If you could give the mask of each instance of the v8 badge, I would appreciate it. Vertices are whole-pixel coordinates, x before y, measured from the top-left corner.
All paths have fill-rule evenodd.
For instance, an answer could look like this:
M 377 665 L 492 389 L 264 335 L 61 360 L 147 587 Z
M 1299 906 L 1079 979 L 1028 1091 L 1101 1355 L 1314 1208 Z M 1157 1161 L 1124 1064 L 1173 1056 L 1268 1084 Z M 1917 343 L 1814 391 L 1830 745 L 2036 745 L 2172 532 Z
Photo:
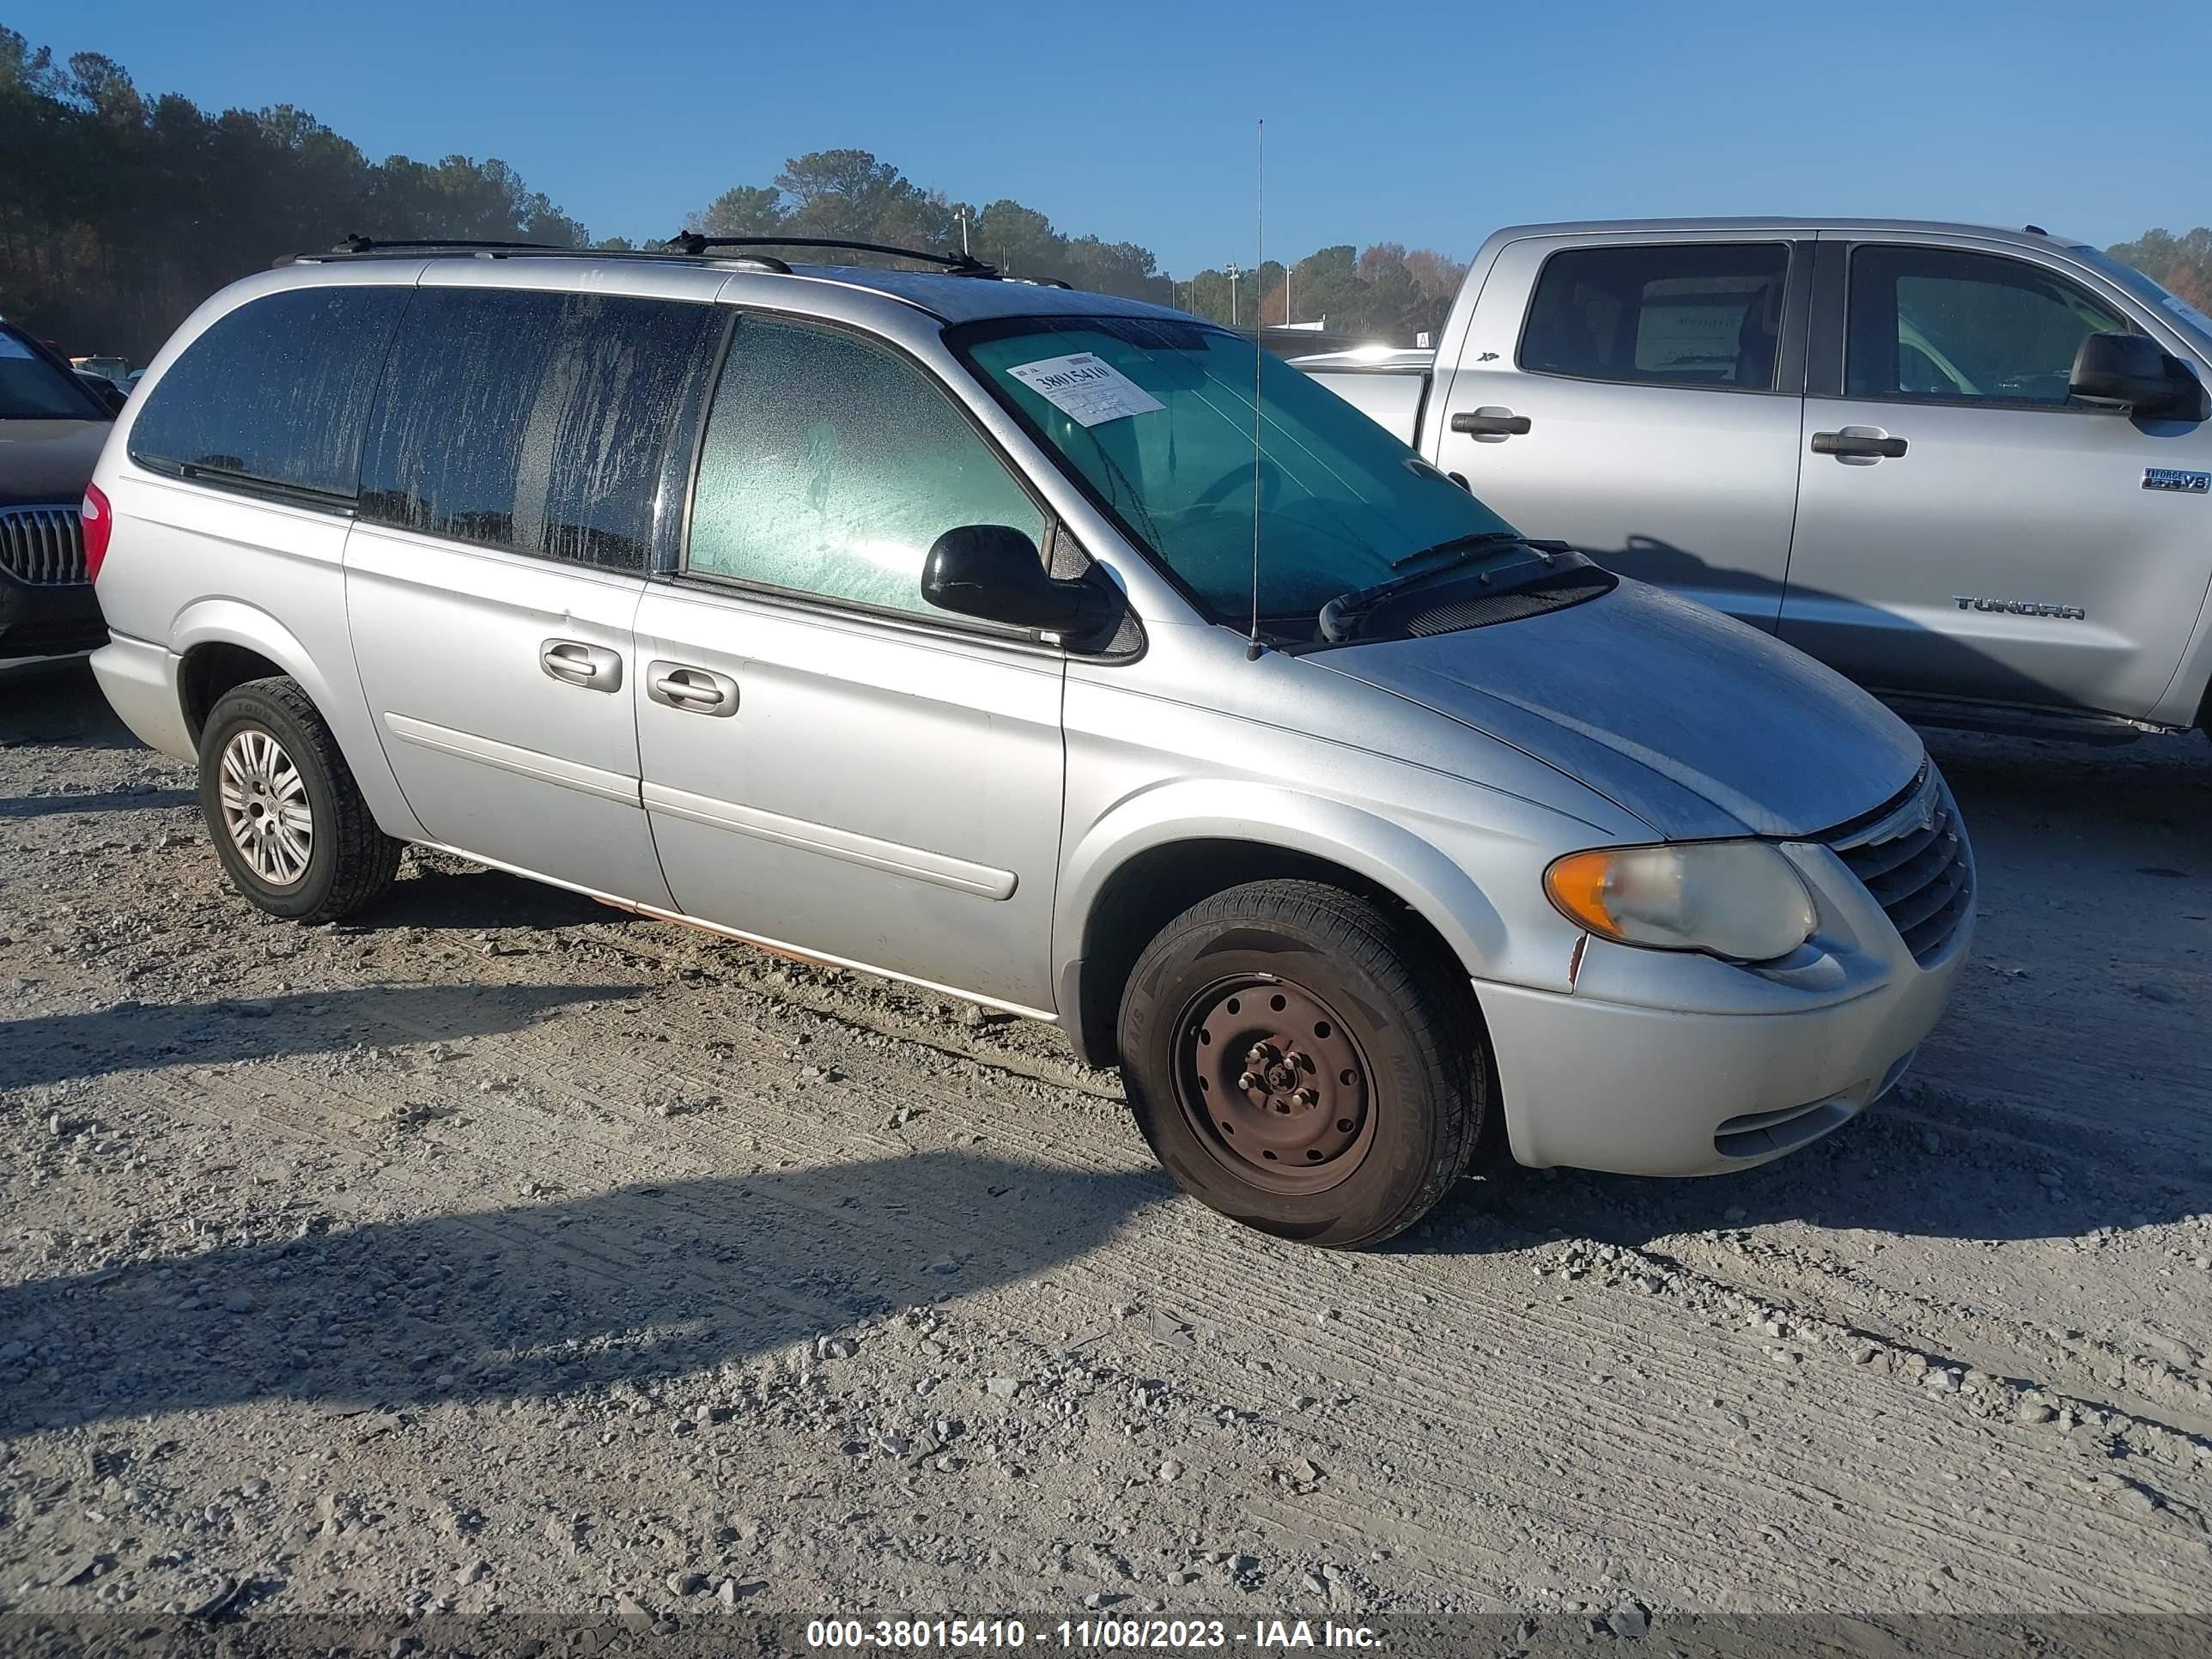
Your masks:
M 2148 467 L 2144 471 L 2142 487 L 2148 490 L 2183 493 L 2212 494 L 2212 472 Z

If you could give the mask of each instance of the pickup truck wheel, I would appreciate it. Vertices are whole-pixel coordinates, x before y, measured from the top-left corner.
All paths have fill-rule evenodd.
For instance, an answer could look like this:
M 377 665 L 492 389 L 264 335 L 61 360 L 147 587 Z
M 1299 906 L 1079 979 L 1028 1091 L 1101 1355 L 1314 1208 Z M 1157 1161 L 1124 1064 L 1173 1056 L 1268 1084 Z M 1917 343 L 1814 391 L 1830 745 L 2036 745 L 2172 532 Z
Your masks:
M 1334 1249 L 1378 1244 L 1421 1218 L 1466 1170 L 1484 1116 L 1486 1061 L 1471 996 L 1458 987 L 1458 969 L 1370 901 L 1318 882 L 1274 879 L 1236 887 L 1200 902 L 1166 927 L 1139 957 L 1123 995 L 1119 1031 L 1125 1085 L 1140 1131 L 1182 1189 L 1224 1214 L 1271 1234 Z
M 272 915 L 315 924 L 338 919 L 382 896 L 396 876 L 402 844 L 379 830 L 332 734 L 302 688 L 287 677 L 246 682 L 225 693 L 210 710 L 200 738 L 199 792 L 202 810 L 218 856 L 234 889 L 257 907 Z

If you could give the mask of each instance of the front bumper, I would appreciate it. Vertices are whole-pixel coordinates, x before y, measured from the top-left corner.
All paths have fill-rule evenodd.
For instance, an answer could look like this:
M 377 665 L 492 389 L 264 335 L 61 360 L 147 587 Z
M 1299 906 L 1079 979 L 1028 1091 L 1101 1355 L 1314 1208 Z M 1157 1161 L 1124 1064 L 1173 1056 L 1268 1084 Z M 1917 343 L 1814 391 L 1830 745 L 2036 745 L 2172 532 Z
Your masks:
M 1836 855 L 1823 846 L 1785 848 L 1814 889 L 1820 928 L 1808 950 L 1777 970 L 1735 968 L 1707 957 L 1637 951 L 1592 939 L 1573 995 L 1477 981 L 1475 989 L 1489 1027 L 1511 1152 L 1518 1163 L 1655 1176 L 1693 1176 L 1747 1168 L 1803 1146 L 1848 1121 L 1898 1080 L 1916 1047 L 1940 1019 L 1970 951 L 1974 921 L 1970 912 L 1937 957 L 1917 963 L 1880 907 Z
M 0 659 L 57 656 L 91 650 L 105 643 L 109 636 L 91 584 L 88 582 L 34 584 L 24 582 L 5 570 L 0 570 Z

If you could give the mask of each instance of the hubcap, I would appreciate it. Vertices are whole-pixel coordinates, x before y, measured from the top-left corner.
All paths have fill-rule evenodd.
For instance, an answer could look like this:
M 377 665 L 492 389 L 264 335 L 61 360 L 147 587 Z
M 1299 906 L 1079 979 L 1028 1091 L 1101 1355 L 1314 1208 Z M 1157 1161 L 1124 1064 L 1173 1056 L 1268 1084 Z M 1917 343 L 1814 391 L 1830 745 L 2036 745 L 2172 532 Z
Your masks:
M 1322 1191 L 1347 1177 L 1365 1155 L 1372 1129 L 1370 1073 L 1359 1046 L 1327 1002 L 1302 986 L 1267 975 L 1248 975 L 1217 982 L 1193 999 L 1181 1023 L 1176 1070 L 1177 1093 L 1187 1120 L 1212 1149 L 1240 1176 L 1273 1191 Z
M 249 728 L 233 737 L 223 750 L 220 769 L 220 799 L 226 829 L 234 846 L 259 878 L 273 887 L 289 886 L 305 878 L 312 850 L 313 823 L 304 780 L 285 750 L 269 732 Z

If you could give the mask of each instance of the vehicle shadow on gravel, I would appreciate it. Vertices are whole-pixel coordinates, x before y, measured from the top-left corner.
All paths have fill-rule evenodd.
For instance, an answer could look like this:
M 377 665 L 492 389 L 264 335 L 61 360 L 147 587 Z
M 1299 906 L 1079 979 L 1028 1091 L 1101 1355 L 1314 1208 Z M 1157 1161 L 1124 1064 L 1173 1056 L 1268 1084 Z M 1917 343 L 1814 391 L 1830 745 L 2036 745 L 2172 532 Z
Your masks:
M 139 748 L 138 741 L 113 714 L 85 661 L 71 661 L 0 665 L 0 746 L 47 745 L 92 749 Z
M 1797 1222 L 1818 1228 L 1941 1239 L 2000 1241 L 2071 1240 L 2104 1227 L 2128 1229 L 2173 1223 L 2212 1206 L 2212 1170 L 2186 1165 L 2085 1167 L 2079 1160 L 1979 1133 L 1971 1112 L 1944 1101 L 1921 1103 L 1909 1091 L 1798 1152 L 1753 1170 L 1698 1179 L 1660 1180 L 1570 1170 L 1547 1172 L 1507 1165 L 1437 1212 L 1412 1247 L 1420 1253 L 1471 1254 L 1537 1242 L 1552 1232 L 1638 1249 L 1668 1237 Z M 1500 1239 L 1499 1224 L 1522 1236 Z
M 325 1052 L 345 1047 L 359 1025 L 365 1039 L 388 1043 L 396 1031 L 416 1042 L 449 1041 L 518 1030 L 574 1005 L 635 997 L 641 988 L 611 983 L 544 986 L 380 986 L 223 1001 L 155 1005 L 125 1002 L 100 1010 L 0 1021 L 0 1054 L 7 1055 L 7 1087 L 23 1088 L 172 1066 L 206 1066 Z
M 897 1308 L 1036 1276 L 1091 1249 L 1172 1189 L 1158 1174 L 1068 1172 L 956 1151 L 932 1151 L 787 1171 L 631 1187 L 594 1195 L 319 1232 L 0 1288 L 0 1441 L 68 1425 L 283 1399 L 360 1417 L 360 1439 L 401 1427 L 396 1413 L 437 1403 L 551 1396 L 705 1374 Z
M 197 796 L 189 790 L 149 788 L 119 793 L 40 795 L 0 799 L 0 819 L 25 819 L 41 817 L 149 810 L 161 810 L 197 805 Z

